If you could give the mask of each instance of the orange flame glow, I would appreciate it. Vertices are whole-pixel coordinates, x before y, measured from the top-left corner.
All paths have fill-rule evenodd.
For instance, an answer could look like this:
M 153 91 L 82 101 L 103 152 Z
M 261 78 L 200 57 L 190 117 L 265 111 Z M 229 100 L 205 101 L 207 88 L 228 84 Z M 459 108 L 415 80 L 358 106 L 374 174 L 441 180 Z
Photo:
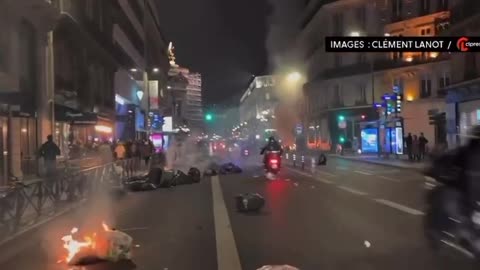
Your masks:
M 64 243 L 63 246 L 67 252 L 66 256 L 62 259 L 57 262 L 60 263 L 64 262 L 69 263 L 74 259 L 76 255 L 82 252 L 91 251 L 94 253 L 97 246 L 97 234 L 95 233 L 83 237 L 83 240 L 76 240 L 74 236 L 78 233 L 79 229 L 74 227 L 69 234 L 62 237 L 61 239 Z M 105 231 L 109 231 L 110 230 L 107 224 L 103 223 L 102 222 L 102 226 Z

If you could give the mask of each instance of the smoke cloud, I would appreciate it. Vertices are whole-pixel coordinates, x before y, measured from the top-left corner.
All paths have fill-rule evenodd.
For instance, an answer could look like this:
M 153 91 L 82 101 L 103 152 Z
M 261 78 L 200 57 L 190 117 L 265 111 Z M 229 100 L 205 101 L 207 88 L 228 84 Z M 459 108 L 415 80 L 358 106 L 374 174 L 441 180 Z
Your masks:
M 277 70 L 289 61 L 287 53 L 290 49 L 295 38 L 299 31 L 299 21 L 303 6 L 302 1 L 296 0 L 268 0 L 272 8 L 272 12 L 267 21 L 267 28 L 268 30 L 266 42 L 266 47 L 269 59 L 269 66 L 271 70 Z

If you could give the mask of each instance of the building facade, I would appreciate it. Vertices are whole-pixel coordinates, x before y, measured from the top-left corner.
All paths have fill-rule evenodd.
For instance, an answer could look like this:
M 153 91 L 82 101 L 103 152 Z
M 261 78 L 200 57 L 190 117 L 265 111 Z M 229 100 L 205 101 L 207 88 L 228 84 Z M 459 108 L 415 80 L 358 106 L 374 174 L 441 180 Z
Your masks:
M 455 1 L 438 0 L 404 1 L 406 0 L 366 1 L 336 0 L 338 1 L 310 1 L 300 22 L 302 29 L 295 43 L 299 49 L 298 57 L 304 60 L 308 81 L 304 88 L 306 98 L 309 102 L 306 107 L 307 112 L 308 142 L 309 147 L 327 149 L 343 140 L 356 141 L 361 137 L 362 122 L 368 123 L 380 120 L 384 114 L 376 110 L 375 105 L 382 102 L 384 95 L 397 94 L 402 97 L 402 110 L 392 118 L 388 118 L 381 120 L 401 123 L 404 133 L 418 134 L 423 132 L 432 145 L 445 140 L 445 128 L 428 124 L 431 112 L 445 112 L 444 98 L 439 90 L 451 82 L 451 71 L 448 54 L 428 53 L 326 53 L 323 42 L 325 36 L 430 36 L 442 34 L 449 26 L 450 14 L 449 10 Z M 346 125 L 339 128 L 339 117 L 346 119 Z M 378 121 L 377 128 L 381 127 Z
M 347 135 L 348 140 L 359 136 L 359 130 L 352 127 L 359 125 L 354 121 L 347 121 L 347 129 L 340 129 L 337 124 L 337 118 L 341 115 L 350 119 L 357 119 L 364 115 L 366 120 L 377 119 L 377 114 L 373 108 L 373 104 L 383 92 L 383 83 L 373 69 L 371 64 L 376 55 L 372 54 L 344 53 L 325 53 L 324 37 L 329 36 L 370 35 L 383 35 L 382 21 L 376 7 L 376 1 L 351 1 L 347 0 L 331 1 L 314 1 L 309 2 L 302 17 L 299 22 L 302 28 L 295 43 L 298 51 L 296 56 L 305 64 L 303 68 L 306 74 L 307 82 L 304 87 L 306 118 L 303 128 L 308 133 L 307 140 L 308 147 L 315 148 L 329 149 L 332 144 L 338 143 L 340 136 Z
M 455 147 L 465 143 L 469 140 L 468 133 L 472 126 L 480 125 L 480 57 L 478 53 L 464 52 L 466 53 L 453 53 L 451 61 L 451 84 L 443 90 L 447 94 L 446 101 L 446 115 L 445 120 L 447 128 L 447 140 L 449 147 Z M 465 0 L 455 2 L 451 9 L 451 27 L 446 34 L 453 36 L 478 36 L 480 33 L 480 2 Z
M 69 150 L 75 145 L 87 147 L 96 141 L 107 139 L 112 141 L 115 122 L 115 101 L 114 78 L 118 65 L 114 55 L 114 47 L 113 32 L 115 21 L 112 1 L 95 1 L 55 0 L 54 5 L 61 11 L 61 16 L 56 25 L 53 35 L 54 68 L 55 76 L 54 84 L 55 94 L 55 128 L 54 139 L 61 149 L 64 156 L 72 156 Z
M 202 129 L 204 126 L 203 112 L 202 95 L 202 79 L 201 74 L 197 73 L 184 74 L 188 81 L 185 100 L 186 108 L 186 113 L 185 117 L 187 121 L 189 126 L 193 129 Z
M 164 99 L 166 87 L 168 67 L 167 44 L 159 26 L 156 2 L 140 0 L 136 1 L 117 0 L 116 5 L 116 17 L 113 34 L 116 48 L 116 57 L 121 65 L 115 74 L 114 84 L 116 93 L 115 99 L 116 103 L 116 121 L 115 138 L 122 140 L 130 140 L 138 138 L 146 138 L 148 133 L 160 131 L 162 125 L 154 122 L 162 118 L 166 104 Z
M 46 50 L 51 46 L 50 32 L 54 27 L 59 14 L 58 10 L 48 1 L 38 0 L 29 0 L 25 1 L 1 1 L 0 6 L 0 28 L 2 33 L 0 37 L 0 94 L 1 98 L 0 111 L 0 150 L 2 154 L 0 158 L 0 185 L 6 183 L 11 176 L 20 177 L 37 173 L 36 155 L 38 147 L 48 134 L 52 133 L 53 104 L 47 101 L 53 98 L 50 85 L 53 74 L 49 67 L 50 51 Z
M 254 77 L 249 86 L 240 99 L 239 110 L 239 118 L 242 129 L 242 137 L 247 137 L 259 135 L 263 136 L 266 131 L 274 129 L 275 124 L 274 120 L 277 107 L 279 101 L 276 95 L 276 77 L 268 75 L 266 76 L 258 76 Z
M 374 67 L 388 89 L 395 89 L 404 99 L 402 111 L 399 115 L 403 120 L 405 133 L 419 134 L 423 133 L 432 146 L 446 141 L 446 133 L 444 127 L 429 124 L 431 112 L 441 113 L 445 112 L 445 105 L 444 96 L 439 90 L 449 85 L 451 80 L 451 68 L 449 62 L 450 55 L 447 53 L 425 52 L 407 53 L 389 53 L 374 62 Z M 438 36 L 447 30 L 450 24 L 450 10 L 452 1 L 423 1 L 390 1 L 385 5 L 377 7 L 382 16 L 382 21 L 386 22 L 384 29 L 385 36 Z

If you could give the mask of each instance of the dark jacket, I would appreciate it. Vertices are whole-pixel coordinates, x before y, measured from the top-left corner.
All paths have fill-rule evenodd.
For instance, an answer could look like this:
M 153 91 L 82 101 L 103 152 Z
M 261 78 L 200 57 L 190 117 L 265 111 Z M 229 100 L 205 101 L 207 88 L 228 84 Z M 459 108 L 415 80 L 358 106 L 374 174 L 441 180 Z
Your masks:
M 261 149 L 261 155 L 265 154 L 265 152 L 278 151 L 280 151 L 280 155 L 282 155 L 283 151 L 281 145 L 276 141 L 270 141 L 268 144 Z
M 60 151 L 59 147 L 52 141 L 47 141 L 40 147 L 39 152 L 39 156 L 44 158 L 45 160 L 54 161 L 55 161 L 57 156 L 61 154 Z

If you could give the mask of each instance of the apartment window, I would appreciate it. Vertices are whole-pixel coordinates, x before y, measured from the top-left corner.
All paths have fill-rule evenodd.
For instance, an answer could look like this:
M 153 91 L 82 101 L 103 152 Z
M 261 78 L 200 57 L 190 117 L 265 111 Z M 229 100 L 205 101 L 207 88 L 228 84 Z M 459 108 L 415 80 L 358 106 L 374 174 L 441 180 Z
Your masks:
M 448 87 L 446 86 L 450 85 L 450 73 L 448 72 L 444 72 L 440 75 L 439 82 L 439 86 L 440 90 L 442 88 Z
M 334 35 L 342 35 L 343 33 L 343 17 L 341 13 L 338 13 L 333 16 L 333 27 Z
M 392 15 L 394 20 L 397 20 L 401 18 L 402 16 L 403 3 L 401 2 L 404 0 L 392 0 Z
M 8 27 L 6 31 L 0 31 L 0 71 L 7 71 L 8 69 L 8 59 L 9 53 L 8 55 L 9 48 L 8 44 L 9 44 L 9 34 Z
M 341 105 L 341 90 L 339 85 L 337 84 L 336 84 L 333 89 L 333 93 L 332 98 L 333 98 L 332 102 L 334 106 L 338 106 Z
M 404 83 L 403 78 L 399 77 L 401 78 L 395 78 L 393 81 L 392 87 L 394 92 L 396 92 L 400 94 L 403 94 L 404 90 Z
M 361 64 L 362 63 L 366 63 L 366 54 L 364 53 L 358 53 L 357 56 L 357 62 Z
M 334 56 L 334 67 L 336 68 L 340 67 L 341 63 L 341 57 L 339 53 L 335 53 Z
M 356 19 L 359 26 L 362 30 L 366 29 L 366 7 L 362 5 L 356 9 Z
M 420 35 L 423 36 L 430 36 L 431 34 L 431 28 L 423 28 L 422 30 L 421 28 Z
M 432 85 L 430 76 L 428 75 L 424 75 L 422 79 L 420 81 L 420 97 L 423 98 L 427 98 L 431 96 L 432 89 Z
M 94 16 L 94 11 L 95 7 L 94 6 L 94 1 L 96 0 L 85 0 L 85 7 L 86 17 L 87 15 L 88 19 L 93 20 Z
M 357 102 L 359 104 L 366 104 L 366 85 L 364 84 L 360 84 L 358 89 L 359 93 L 357 94 L 359 94 Z
M 439 11 L 448 10 L 448 6 L 449 6 L 448 0 L 437 0 L 437 10 Z
M 423 15 L 431 13 L 430 12 L 430 0 L 419 0 L 419 15 Z

